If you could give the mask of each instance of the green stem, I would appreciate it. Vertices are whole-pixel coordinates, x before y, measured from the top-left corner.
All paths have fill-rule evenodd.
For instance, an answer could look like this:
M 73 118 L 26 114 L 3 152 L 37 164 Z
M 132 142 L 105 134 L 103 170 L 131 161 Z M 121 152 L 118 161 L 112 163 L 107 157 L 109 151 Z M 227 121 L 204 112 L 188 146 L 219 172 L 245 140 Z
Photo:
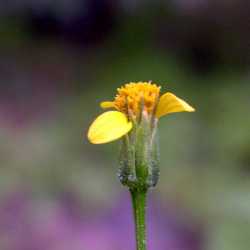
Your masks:
M 135 225 L 136 241 L 137 250 L 146 250 L 146 225 L 145 221 L 146 205 L 146 201 L 147 191 L 145 190 L 130 189 L 131 196 L 132 200 L 134 216 Z

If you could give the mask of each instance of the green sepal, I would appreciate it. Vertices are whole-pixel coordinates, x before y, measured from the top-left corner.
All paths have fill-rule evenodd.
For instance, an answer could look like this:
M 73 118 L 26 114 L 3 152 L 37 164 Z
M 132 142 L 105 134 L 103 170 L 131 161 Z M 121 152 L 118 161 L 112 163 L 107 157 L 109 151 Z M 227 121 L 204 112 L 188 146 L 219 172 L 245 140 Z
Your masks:
M 130 139 L 128 135 L 125 135 L 122 140 L 122 143 L 120 151 L 119 164 L 118 176 L 122 184 L 126 186 L 132 187 L 133 185 L 137 180 L 136 181 L 135 161 L 135 148 L 134 144 L 130 142 Z
M 158 181 L 159 173 L 159 153 L 157 135 L 157 123 L 156 121 L 153 127 L 151 121 L 147 116 L 142 115 L 141 119 L 139 123 L 135 123 L 131 132 L 123 138 L 121 147 L 119 164 L 120 166 L 118 174 L 120 180 L 122 184 L 130 188 L 135 189 L 146 189 L 150 187 L 154 187 Z

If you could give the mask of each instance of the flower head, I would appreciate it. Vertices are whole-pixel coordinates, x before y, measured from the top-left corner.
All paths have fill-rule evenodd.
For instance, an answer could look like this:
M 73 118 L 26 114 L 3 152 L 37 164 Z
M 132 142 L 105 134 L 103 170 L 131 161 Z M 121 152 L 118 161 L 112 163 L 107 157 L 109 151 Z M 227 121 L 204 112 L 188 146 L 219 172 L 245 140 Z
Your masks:
M 184 111 L 191 112 L 195 110 L 184 101 L 173 94 L 168 92 L 160 96 L 160 87 L 150 82 L 140 82 L 136 83 L 132 82 L 124 85 L 123 87 L 117 89 L 118 92 L 113 101 L 104 102 L 100 103 L 102 108 L 113 108 L 117 111 L 107 111 L 97 117 L 90 127 L 88 133 L 89 141 L 95 144 L 106 143 L 123 137 L 120 153 L 119 170 L 118 176 L 123 185 L 128 186 L 131 190 L 136 189 L 145 190 L 156 185 L 159 175 L 159 155 L 157 135 L 157 127 L 158 119 L 163 116 L 175 112 L 180 112 Z
M 110 142 L 120 138 L 126 134 L 141 120 L 142 116 L 151 121 L 152 125 L 161 117 L 168 114 L 176 112 L 193 112 L 194 108 L 184 101 L 168 91 L 160 97 L 160 91 L 161 87 L 149 82 L 132 82 L 127 84 L 122 87 L 117 89 L 117 94 L 114 99 L 114 101 L 106 101 L 101 103 L 101 108 L 113 108 L 117 111 L 108 111 L 100 115 L 91 125 L 88 132 L 88 137 L 89 141 L 95 144 L 98 144 Z
M 101 103 L 102 108 L 109 107 L 113 107 L 127 115 L 131 114 L 135 116 L 138 116 L 141 111 L 141 107 L 143 104 L 145 111 L 149 114 L 151 114 L 154 110 L 154 109 L 157 104 L 159 96 L 160 91 L 160 87 L 154 84 L 151 84 L 147 82 L 141 82 L 137 83 L 131 83 L 125 84 L 125 86 L 117 89 L 118 92 L 115 98 L 114 102 L 105 102 Z

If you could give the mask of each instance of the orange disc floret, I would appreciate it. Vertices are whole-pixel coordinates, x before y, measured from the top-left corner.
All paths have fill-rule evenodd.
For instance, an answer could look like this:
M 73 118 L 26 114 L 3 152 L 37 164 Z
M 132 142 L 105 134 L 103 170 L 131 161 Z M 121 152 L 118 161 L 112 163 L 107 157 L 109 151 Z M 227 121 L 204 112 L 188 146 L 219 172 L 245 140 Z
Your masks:
M 132 112 L 134 115 L 138 115 L 140 113 L 142 105 L 143 105 L 143 109 L 149 113 L 147 114 L 151 114 L 155 108 L 157 104 L 160 92 L 160 87 L 155 84 L 153 84 L 149 82 L 133 82 L 126 84 L 122 87 L 117 89 L 118 92 L 115 98 L 114 103 L 115 108 L 124 113 Z

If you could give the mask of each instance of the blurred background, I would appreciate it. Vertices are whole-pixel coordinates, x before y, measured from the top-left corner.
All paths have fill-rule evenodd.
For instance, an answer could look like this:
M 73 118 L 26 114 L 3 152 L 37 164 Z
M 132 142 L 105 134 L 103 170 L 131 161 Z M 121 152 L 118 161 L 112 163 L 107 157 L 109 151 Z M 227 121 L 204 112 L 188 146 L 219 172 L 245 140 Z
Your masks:
M 161 173 L 159 185 L 150 192 L 148 218 L 149 250 L 248 250 L 250 246 L 250 84 L 250 2 L 246 0 L 157 0 L 63 0 L 59 1 L 37 0 L 0 1 L 0 219 L 0 250 L 135 250 L 132 216 L 128 192 L 119 182 L 117 176 L 117 160 L 119 141 L 104 145 L 91 145 L 86 139 L 86 132 L 90 123 L 100 113 L 99 102 L 112 99 L 118 87 L 126 82 L 151 80 L 184 99 L 197 109 L 195 113 L 174 114 L 163 118 L 160 123 Z

